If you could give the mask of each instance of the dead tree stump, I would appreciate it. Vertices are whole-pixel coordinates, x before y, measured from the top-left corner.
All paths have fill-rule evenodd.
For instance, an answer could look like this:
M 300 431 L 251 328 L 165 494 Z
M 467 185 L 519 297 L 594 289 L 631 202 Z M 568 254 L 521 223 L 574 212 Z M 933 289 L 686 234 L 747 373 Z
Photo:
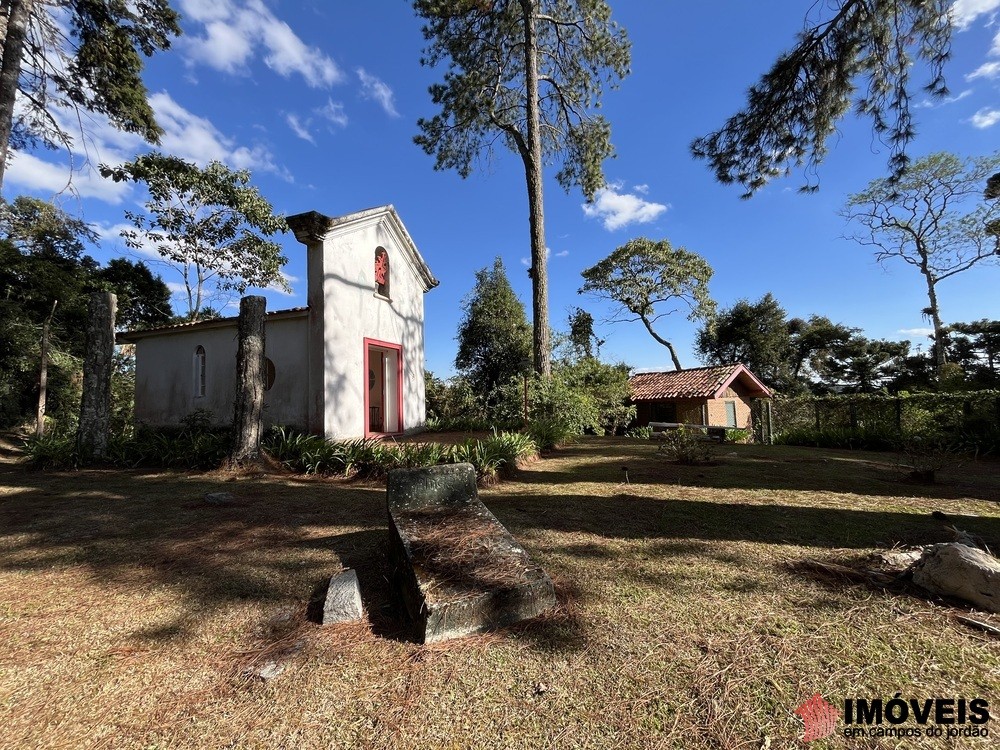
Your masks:
M 106 458 L 111 408 L 111 384 L 115 339 L 116 295 L 109 292 L 90 294 L 83 377 L 83 389 L 77 438 L 77 451 L 82 461 Z
M 956 543 L 930 545 L 912 568 L 914 583 L 935 594 L 962 599 L 985 611 L 1000 613 L 1000 560 L 984 551 L 968 545 Z
M 238 326 L 237 379 L 234 409 L 234 447 L 228 463 L 232 466 L 255 464 L 260 462 L 263 409 L 266 374 L 265 359 L 265 338 L 264 323 L 267 300 L 261 296 L 248 296 L 241 299 Z

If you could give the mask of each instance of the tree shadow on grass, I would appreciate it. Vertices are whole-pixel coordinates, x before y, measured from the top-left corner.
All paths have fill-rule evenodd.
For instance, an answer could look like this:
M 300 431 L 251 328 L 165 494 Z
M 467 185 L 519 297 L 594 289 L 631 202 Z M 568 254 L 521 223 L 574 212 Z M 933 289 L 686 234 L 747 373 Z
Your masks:
M 516 472 L 512 479 L 527 484 L 572 484 L 582 482 L 625 484 L 623 467 L 627 467 L 629 481 L 634 484 L 675 485 L 721 489 L 774 490 L 847 493 L 870 496 L 899 496 L 944 499 L 972 498 L 1000 502 L 1000 462 L 993 459 L 969 460 L 940 470 L 937 484 L 922 484 L 911 479 L 898 454 L 783 446 L 723 445 L 714 447 L 714 460 L 706 465 L 685 465 L 669 461 L 654 445 L 644 441 L 603 438 L 594 438 L 559 450 L 552 457 L 572 464 L 572 470 L 555 470 L 554 464 L 530 465 Z
M 50 474 L 3 468 L 0 477 L 0 570 L 20 572 L 82 567 L 97 583 L 119 585 L 136 595 L 166 587 L 182 605 L 173 620 L 136 625 L 135 637 L 150 640 L 187 639 L 201 619 L 237 602 L 255 602 L 270 610 L 306 605 L 331 576 L 348 566 L 358 571 L 364 603 L 374 632 L 387 637 L 402 637 L 391 589 L 384 491 L 380 487 L 282 476 L 228 482 L 222 475 L 97 471 Z M 666 556 L 702 554 L 737 565 L 740 556 L 720 542 L 745 542 L 827 548 L 868 548 L 950 541 L 949 524 L 982 537 L 994 549 L 1000 548 L 1000 518 L 953 514 L 944 523 L 924 514 L 900 511 L 726 502 L 724 494 L 716 501 L 646 497 L 624 485 L 619 495 L 549 494 L 553 471 L 520 471 L 514 492 L 487 493 L 482 499 L 515 536 L 531 540 L 532 532 L 585 533 L 603 539 L 654 540 L 653 552 Z M 542 650 L 574 649 L 587 639 L 579 607 L 569 606 L 582 598 L 564 588 L 557 612 L 510 630 Z M 548 549 L 598 563 L 611 553 L 598 542 L 542 537 L 540 556 Z M 602 463 L 566 474 L 576 482 L 613 469 L 620 458 L 613 455 Z M 214 506 L 203 501 L 205 492 L 231 491 L 235 498 L 230 505 Z M 752 584 L 736 580 L 737 589 Z
M 605 538 L 750 542 L 829 548 L 854 548 L 889 547 L 902 544 L 910 545 L 953 540 L 947 526 L 952 525 L 983 537 L 992 548 L 1000 548 L 1000 517 L 950 514 L 945 522 L 926 514 L 879 510 L 701 501 L 686 499 L 663 499 L 623 493 L 610 497 L 579 495 L 519 495 L 515 497 L 497 496 L 485 499 L 493 512 L 514 532 L 539 529 L 570 533 L 582 532 Z M 592 550 L 583 548 L 581 557 L 592 556 Z M 663 550 L 664 554 L 675 553 L 671 547 Z

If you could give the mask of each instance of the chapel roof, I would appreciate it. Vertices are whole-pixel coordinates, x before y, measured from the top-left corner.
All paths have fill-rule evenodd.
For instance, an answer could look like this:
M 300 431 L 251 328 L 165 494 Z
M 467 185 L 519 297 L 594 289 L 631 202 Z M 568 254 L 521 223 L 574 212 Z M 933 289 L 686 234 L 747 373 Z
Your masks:
M 116 343 L 133 343 L 138 340 L 149 336 L 185 332 L 192 330 L 197 330 L 235 326 L 238 322 L 238 316 L 229 316 L 197 321 L 184 322 L 150 329 L 122 332 L 116 335 Z M 265 313 L 265 319 L 283 319 L 307 316 L 309 310 L 308 306 L 303 306 L 268 312 Z

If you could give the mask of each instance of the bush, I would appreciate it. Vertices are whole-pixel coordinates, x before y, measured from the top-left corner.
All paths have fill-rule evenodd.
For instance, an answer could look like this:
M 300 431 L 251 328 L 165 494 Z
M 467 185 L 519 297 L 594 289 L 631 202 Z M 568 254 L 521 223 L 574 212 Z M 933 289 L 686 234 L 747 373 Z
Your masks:
M 730 443 L 747 443 L 751 442 L 752 436 L 752 430 L 743 428 L 727 428 L 725 432 L 725 442 Z
M 384 442 L 374 438 L 360 439 L 349 441 L 329 441 L 319 436 L 307 435 L 283 428 L 273 428 L 267 435 L 263 444 L 267 451 L 291 470 L 314 474 L 324 474 L 380 478 L 397 468 L 416 468 L 448 463 L 467 462 L 473 464 L 480 478 L 486 481 L 494 480 L 502 468 L 515 466 L 521 461 L 537 453 L 536 444 L 525 434 L 494 431 L 493 435 L 482 440 L 474 439 L 452 446 L 435 442 L 407 443 Z
M 918 481 L 929 484 L 935 481 L 936 472 L 950 465 L 957 465 L 967 455 L 961 443 L 954 438 L 943 433 L 924 435 L 913 435 L 903 438 L 900 442 L 900 461 L 901 467 L 908 469 L 910 477 Z
M 528 433 L 535 444 L 540 450 L 546 450 L 553 449 L 573 441 L 579 434 L 573 426 L 564 420 L 556 418 L 545 418 L 534 421 L 529 425 Z
M 774 438 L 774 444 L 807 446 L 824 448 L 866 450 L 894 450 L 898 447 L 901 436 L 896 430 L 882 426 L 853 429 L 847 427 L 826 427 L 819 429 L 812 427 L 797 428 L 776 434 Z
M 650 440 L 653 433 L 652 429 L 648 426 L 638 426 L 627 430 L 624 434 L 627 438 L 643 440 Z
M 538 450 L 536 442 L 530 435 L 519 432 L 498 432 L 494 430 L 492 436 L 484 441 L 495 446 L 497 451 L 502 457 L 506 468 L 513 469 L 523 462 L 537 456 Z
M 37 468 L 47 470 L 55 470 L 74 469 L 79 466 L 79 456 L 77 452 L 75 434 L 67 431 L 61 432 L 54 431 L 39 437 L 31 437 L 26 440 L 25 447 L 25 454 L 29 463 Z
M 702 464 L 711 461 L 714 456 L 714 446 L 710 441 L 706 440 L 703 431 L 680 428 L 666 432 L 657 451 L 668 460 L 687 465 Z

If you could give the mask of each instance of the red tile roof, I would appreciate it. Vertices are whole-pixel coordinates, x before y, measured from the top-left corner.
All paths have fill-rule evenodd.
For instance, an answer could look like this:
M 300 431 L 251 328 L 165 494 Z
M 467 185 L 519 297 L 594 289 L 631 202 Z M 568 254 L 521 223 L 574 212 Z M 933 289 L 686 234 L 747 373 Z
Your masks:
M 717 398 L 737 378 L 750 388 L 752 396 L 770 398 L 772 393 L 742 363 L 663 372 L 637 373 L 630 378 L 630 392 L 633 401 L 642 401 L 683 398 Z

